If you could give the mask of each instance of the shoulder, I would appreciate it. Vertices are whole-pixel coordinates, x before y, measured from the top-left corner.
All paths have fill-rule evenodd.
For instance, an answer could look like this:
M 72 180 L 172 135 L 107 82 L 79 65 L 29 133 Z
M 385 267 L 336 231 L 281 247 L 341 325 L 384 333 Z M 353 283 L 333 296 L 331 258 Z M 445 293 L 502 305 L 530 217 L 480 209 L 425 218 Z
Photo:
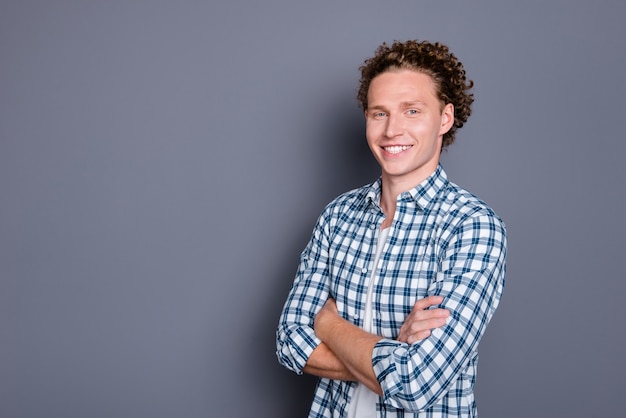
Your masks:
M 338 231 L 344 230 L 348 225 L 353 224 L 363 217 L 369 207 L 372 193 L 376 188 L 374 183 L 345 192 L 335 198 L 325 206 L 318 218 L 313 231 L 313 236 L 326 240 L 332 240 Z
M 481 229 L 486 228 L 492 230 L 497 230 L 504 234 L 506 229 L 502 218 L 484 201 L 472 193 L 452 182 L 448 182 L 446 186 L 442 189 L 438 203 L 435 209 L 438 213 L 438 217 L 445 229 L 451 232 L 456 229 L 469 227 L 473 229 Z
M 492 215 L 497 217 L 498 216 L 492 208 L 484 201 L 474 194 L 467 190 L 452 182 L 448 182 L 442 193 L 441 205 L 451 211 L 459 212 L 459 215 L 476 213 Z
M 363 211 L 369 204 L 372 198 L 376 193 L 376 183 L 372 183 L 346 192 L 338 196 L 326 205 L 321 215 L 327 217 L 350 216 L 348 215 Z

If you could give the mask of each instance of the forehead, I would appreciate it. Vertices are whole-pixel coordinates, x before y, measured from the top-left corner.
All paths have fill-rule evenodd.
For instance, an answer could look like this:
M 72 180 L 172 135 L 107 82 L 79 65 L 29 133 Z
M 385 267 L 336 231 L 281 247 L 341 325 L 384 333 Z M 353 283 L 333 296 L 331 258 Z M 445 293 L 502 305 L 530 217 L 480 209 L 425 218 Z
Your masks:
M 375 77 L 370 84 L 368 91 L 368 98 L 369 106 L 375 106 L 379 104 L 384 104 L 379 102 L 412 101 L 433 102 L 439 102 L 435 83 L 431 76 L 419 71 L 404 69 L 392 70 L 384 72 Z

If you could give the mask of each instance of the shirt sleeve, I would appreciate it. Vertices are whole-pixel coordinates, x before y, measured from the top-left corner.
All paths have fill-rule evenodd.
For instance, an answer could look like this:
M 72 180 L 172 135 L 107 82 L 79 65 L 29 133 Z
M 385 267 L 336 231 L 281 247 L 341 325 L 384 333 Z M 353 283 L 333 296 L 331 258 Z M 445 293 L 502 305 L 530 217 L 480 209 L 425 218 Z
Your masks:
M 323 213 L 318 220 L 309 242 L 300 256 L 300 260 L 295 279 L 281 314 L 276 335 L 277 356 L 280 364 L 297 373 L 302 375 L 302 370 L 312 352 L 321 342 L 314 332 L 314 319 L 327 300 L 329 293 L 328 262 L 329 234 L 327 218 Z
M 412 411 L 420 411 L 431 406 L 443 397 L 454 384 L 474 356 L 479 342 L 500 300 L 504 286 L 506 246 L 506 233 L 504 225 L 499 218 L 492 213 L 483 213 L 465 218 L 454 231 L 441 253 L 440 267 L 428 291 L 429 295 L 441 295 L 445 298 L 441 306 L 451 312 L 445 326 L 434 330 L 429 338 L 410 345 L 389 339 L 380 340 L 373 350 L 372 359 L 374 371 L 383 390 L 385 403 L 397 408 Z

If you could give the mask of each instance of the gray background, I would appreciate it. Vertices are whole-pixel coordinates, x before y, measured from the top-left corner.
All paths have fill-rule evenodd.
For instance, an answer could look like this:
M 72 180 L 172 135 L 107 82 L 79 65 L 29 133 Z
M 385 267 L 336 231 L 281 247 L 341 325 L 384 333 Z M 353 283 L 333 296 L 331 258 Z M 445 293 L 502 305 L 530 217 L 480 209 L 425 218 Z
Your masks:
M 477 391 L 478 407 L 482 417 L 594 417 L 623 415 L 626 341 L 624 336 L 625 256 L 624 188 L 626 65 L 626 5 L 620 1 L 261 1 L 45 1 L 1 0 L 0 17 L 0 417 L 303 417 L 311 400 L 313 379 L 282 370 L 274 356 L 274 330 L 302 249 L 323 206 L 337 194 L 375 179 L 379 172 L 365 145 L 363 119 L 355 100 L 359 64 L 383 41 L 414 38 L 445 41 L 457 54 L 476 83 L 475 113 L 442 161 L 451 178 L 488 201 L 507 223 L 510 241 L 506 295 L 482 343 Z

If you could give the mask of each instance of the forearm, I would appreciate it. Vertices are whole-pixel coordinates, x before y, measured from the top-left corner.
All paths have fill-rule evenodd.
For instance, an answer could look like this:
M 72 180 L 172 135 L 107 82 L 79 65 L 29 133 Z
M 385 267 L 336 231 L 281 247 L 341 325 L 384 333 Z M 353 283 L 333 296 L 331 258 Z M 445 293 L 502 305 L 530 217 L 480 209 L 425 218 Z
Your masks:
M 336 380 L 356 381 L 356 378 L 330 349 L 326 344 L 322 342 L 318 346 L 312 353 L 303 369 L 304 372 L 310 374 L 320 377 Z
M 317 335 L 324 343 L 330 353 L 336 358 L 349 374 L 353 380 L 357 380 L 376 393 L 382 394 L 382 390 L 374 372 L 372 364 L 372 352 L 376 344 L 382 337 L 371 334 L 338 316 L 332 315 L 317 316 L 315 330 Z
M 381 340 L 375 347 L 373 353 L 373 367 L 384 389 L 384 396 L 387 403 L 395 407 L 412 411 L 420 411 L 430 407 L 451 391 L 467 388 L 473 389 L 473 382 L 475 378 L 475 363 L 477 347 L 500 297 L 501 291 L 501 281 L 491 278 L 487 272 L 483 275 L 468 275 L 472 278 L 463 277 L 457 286 L 447 288 L 443 282 L 436 283 L 431 290 L 439 295 L 445 292 L 446 297 L 442 307 L 450 311 L 446 326 L 432 330 L 431 336 L 420 342 L 407 345 L 390 339 Z M 467 304 L 459 303 L 467 300 Z

